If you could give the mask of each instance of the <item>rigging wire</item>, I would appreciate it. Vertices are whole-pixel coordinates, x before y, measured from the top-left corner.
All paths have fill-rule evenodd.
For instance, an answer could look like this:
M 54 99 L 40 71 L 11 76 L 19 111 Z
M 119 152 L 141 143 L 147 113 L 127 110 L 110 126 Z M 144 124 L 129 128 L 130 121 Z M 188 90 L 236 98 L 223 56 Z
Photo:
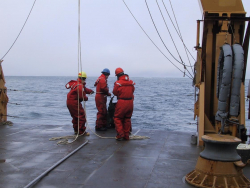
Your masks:
M 175 67 L 181 72 L 184 73 L 184 71 L 183 71 L 172 62 L 160 49 L 149 36 L 143 28 L 135 17 L 132 12 L 129 8 L 124 0 L 123 1 L 123 2 L 130 13 L 134 19 L 137 23 L 144 33 L 153 44 L 166 59 Z M 187 74 L 187 78 L 188 76 L 191 80 L 193 78 L 190 78 Z
M 178 54 L 180 59 L 181 59 L 182 64 L 184 64 L 182 59 L 177 48 L 172 36 L 170 32 L 164 17 L 161 10 L 157 0 L 156 1 L 156 2 L 158 6 L 160 12 L 164 22 L 169 34 L 172 41 Z
M 56 143 L 59 144 L 70 144 L 77 140 L 78 137 L 81 136 L 85 135 L 86 129 L 85 130 L 82 134 L 79 134 L 80 118 L 80 105 L 79 100 L 80 96 L 79 89 L 79 85 L 83 83 L 80 83 L 78 77 L 77 80 L 78 84 L 77 88 L 78 106 L 78 130 L 76 135 L 72 136 L 73 135 L 60 137 L 54 138 L 49 139 L 51 140 L 64 139 Z M 80 29 L 80 0 L 78 0 L 78 71 L 77 76 L 81 69 L 81 73 L 82 72 L 82 68 L 81 53 L 81 46 Z M 73 140 L 69 142 L 68 139 L 73 139 Z M 86 113 L 85 109 L 84 107 L 84 112 L 86 116 Z M 85 103 L 84 101 L 84 105 L 85 107 Z M 83 95 L 83 93 L 80 94 Z
M 80 55 L 81 51 L 80 40 L 80 0 L 78 0 L 78 69 L 77 76 L 79 73 Z M 80 112 L 79 111 L 80 111 L 79 96 L 79 86 L 77 86 L 77 94 L 78 100 L 77 98 L 78 102 L 78 122 L 77 134 L 73 141 L 71 143 L 75 141 L 77 138 L 79 134 L 80 115 L 79 117 Z M 79 81 L 78 77 L 77 79 L 78 85 L 80 84 Z
M 165 19 L 163 15 L 160 7 L 157 0 L 156 1 L 156 2 L 158 6 L 160 12 L 164 21 L 166 27 L 170 36 L 173 43 L 178 54 L 180 59 L 181 59 L 182 64 L 187 67 L 189 67 L 185 65 L 180 55 L 175 43 L 172 36 L 168 27 Z M 192 78 L 192 74 L 190 73 L 188 69 L 186 69 L 187 71 L 191 76 Z M 190 65 L 192 68 L 191 64 Z
M 162 2 L 166 11 L 171 22 L 173 26 L 176 31 L 176 32 L 181 40 L 185 48 L 189 53 L 190 55 L 193 59 L 194 61 L 195 59 L 192 55 L 191 53 L 186 46 L 181 35 L 181 33 L 178 33 L 181 31 L 178 32 L 175 26 L 169 13 L 167 9 L 163 0 L 162 1 Z
M 178 61 L 174 56 L 169 50 L 163 40 L 159 33 L 159 32 L 152 17 L 152 15 L 149 8 L 146 0 L 145 1 L 146 5 L 150 16 L 154 26 L 157 32 L 157 33 L 163 44 L 169 53 L 176 61 L 182 65 L 183 65 L 183 63 Z
M 5 54 L 0 60 L 4 60 L 3 59 L 9 52 L 14 45 L 17 40 L 19 37 L 21 33 L 24 28 L 25 24 L 26 26 L 26 22 L 27 22 L 30 15 L 36 2 L 36 0 L 34 0 L 34 2 L 30 11 L 27 18 L 26 19 L 26 20 L 20 31 L 18 35 L 9 49 Z
M 195 60 L 194 58 L 187 48 L 183 40 L 183 39 L 179 26 L 176 18 L 175 13 L 172 6 L 171 0 L 169 0 L 171 7 L 175 20 L 179 33 L 177 32 L 178 33 L 180 38 L 182 42 L 187 56 L 190 66 L 191 66 L 191 63 L 188 55 L 187 52 L 187 50 L 193 59 L 194 60 Z M 168 13 L 167 9 L 163 0 L 162 0 L 164 7 L 167 12 Z M 171 18 L 169 14 L 168 14 L 171 21 L 173 23 Z M 194 70 L 192 70 L 193 72 L 194 74 Z M 174 28 L 176 29 L 175 26 Z
M 186 66 L 183 62 L 182 62 L 178 61 L 169 50 L 163 40 L 156 26 L 153 18 L 148 5 L 147 2 L 147 0 L 145 0 L 146 5 L 150 16 L 154 26 L 157 32 L 157 33 L 163 44 L 171 56 L 179 63 L 184 66 L 184 70 L 186 69 L 187 71 Z M 193 76 L 189 73 L 191 77 Z M 184 77 L 185 75 L 185 71 L 184 72 Z M 182 59 L 180 60 L 182 61 Z
M 56 137 L 49 139 L 52 140 L 57 140 L 64 139 L 62 140 L 57 142 L 57 144 L 70 144 L 77 140 L 78 137 L 83 136 L 89 136 L 89 135 L 86 131 L 86 127 L 85 130 L 82 134 L 79 134 L 80 130 L 79 131 L 80 123 L 80 103 L 81 105 L 79 98 L 80 98 L 79 85 L 83 83 L 82 82 L 81 83 L 77 77 L 78 86 L 77 88 L 78 106 L 78 125 L 77 132 L 76 136 L 74 135 L 60 137 Z M 80 0 L 78 0 L 78 71 L 77 75 L 78 75 L 80 71 L 82 74 L 82 62 L 81 51 L 81 47 L 80 26 Z M 86 124 L 88 125 L 86 113 L 86 110 L 85 101 L 83 100 L 85 119 L 86 117 Z M 83 97 L 83 93 L 84 91 L 82 89 L 81 97 Z M 67 140 L 69 139 L 74 139 L 71 141 Z
M 81 63 L 82 65 L 81 56 L 81 44 L 80 29 L 80 0 L 78 0 L 78 71 L 77 76 L 79 73 L 81 69 L 81 73 L 82 72 L 82 68 Z M 79 95 L 80 94 L 79 91 L 79 86 L 78 87 L 77 86 L 78 102 L 78 129 L 77 134 L 72 142 L 69 143 L 72 143 L 77 139 L 79 135 L 80 119 L 80 110 Z M 84 132 L 82 135 L 84 135 L 85 131 Z M 78 80 L 77 78 L 78 81 L 79 82 L 79 78 Z M 78 83 L 78 85 L 80 84 Z M 81 84 L 83 83 L 79 83 Z

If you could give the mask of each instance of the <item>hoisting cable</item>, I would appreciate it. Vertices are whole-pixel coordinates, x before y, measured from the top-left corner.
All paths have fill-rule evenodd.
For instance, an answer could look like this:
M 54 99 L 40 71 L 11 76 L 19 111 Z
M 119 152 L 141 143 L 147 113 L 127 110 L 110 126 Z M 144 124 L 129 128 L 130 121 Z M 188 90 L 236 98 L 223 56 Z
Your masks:
M 25 26 L 28 19 L 31 13 L 36 2 L 36 0 L 34 0 L 34 2 L 30 11 L 27 18 L 26 19 L 26 20 L 20 31 L 18 35 L 9 49 L 5 54 L 0 60 L 4 60 L 3 59 L 8 53 L 11 49 L 19 37 L 24 27 Z
M 183 40 L 183 37 L 182 37 L 180 29 L 176 18 L 175 13 L 172 6 L 171 0 L 169 0 L 170 4 L 175 20 L 179 33 L 178 31 L 177 33 L 179 36 L 183 44 L 188 60 L 191 67 L 192 68 L 194 67 L 192 66 L 187 52 L 187 50 L 195 62 L 195 59 L 189 51 L 186 46 Z M 164 7 L 167 12 L 170 19 L 173 25 L 174 25 L 170 16 L 165 5 L 164 1 L 162 0 Z M 194 69 L 192 69 L 193 74 L 194 74 Z M 175 26 L 174 28 L 176 29 Z
M 145 1 L 146 5 L 151 19 L 155 28 L 157 33 L 163 44 L 169 53 L 176 61 L 182 65 L 183 65 L 183 63 L 178 61 L 174 56 L 169 50 L 166 46 L 166 45 L 163 40 L 159 33 L 159 32 L 155 24 L 153 19 L 149 8 L 146 0 Z
M 190 52 L 186 46 L 181 35 L 181 33 L 176 19 L 175 18 L 177 26 L 179 31 L 178 32 L 175 26 L 169 13 L 167 9 L 163 0 L 162 0 L 164 7 L 166 11 L 171 22 L 173 26 L 176 31 L 176 32 L 181 40 L 182 40 L 182 42 L 185 48 L 189 53 L 190 55 L 193 59 L 194 61 L 195 59 Z M 175 17 L 174 11 L 172 9 L 174 16 Z
M 153 44 L 165 58 L 175 67 L 176 67 L 180 72 L 185 73 L 171 61 L 160 49 L 153 41 L 146 32 L 135 17 L 132 12 L 127 5 L 124 0 L 123 1 L 123 2 L 130 13 L 137 23 L 144 33 Z M 187 78 L 188 76 L 191 80 L 193 78 L 190 78 L 187 74 Z
M 163 40 L 162 37 L 161 37 L 159 32 L 156 26 L 151 13 L 149 7 L 147 3 L 147 0 L 145 0 L 146 5 L 150 16 L 154 26 L 160 39 L 167 50 L 172 57 L 179 63 L 184 66 L 184 69 L 186 69 L 186 67 L 184 63 L 177 60 L 169 50 Z M 189 73 L 191 77 L 193 76 Z
M 184 66 L 184 77 L 185 75 L 185 70 L 187 70 L 185 64 L 184 63 L 177 60 L 169 50 L 163 40 L 158 30 L 154 21 L 148 5 L 147 2 L 147 0 L 145 0 L 146 5 L 151 19 L 157 33 L 160 39 L 167 50 L 172 57 L 179 63 Z M 192 79 L 193 79 L 192 75 L 188 72 L 190 74 L 191 78 Z
M 27 185 L 23 188 L 29 188 L 36 184 L 36 183 L 46 175 L 52 170 L 68 158 L 79 150 L 88 143 L 88 140 L 85 142 L 73 151 L 63 158 L 56 163 L 44 172 L 39 176 L 32 181 Z
M 164 22 L 169 34 L 172 41 L 178 54 L 180 59 L 181 59 L 182 64 L 184 64 L 183 60 L 182 59 L 176 46 L 172 36 L 168 27 L 165 19 L 162 12 L 160 7 L 158 1 L 156 0 L 156 2 L 162 17 Z M 186 67 L 192 67 L 192 65 L 188 66 Z
M 177 21 L 174 10 L 172 5 L 171 0 L 169 0 L 172 11 L 174 16 L 175 20 L 179 33 L 179 34 L 184 46 L 185 46 L 185 48 L 189 53 L 193 59 L 194 61 L 195 59 L 185 45 L 185 43 L 184 43 L 182 35 Z M 166 11 L 167 9 L 163 0 L 162 1 L 165 8 Z
M 81 45 L 80 28 L 80 0 L 78 0 L 78 70 L 77 75 L 80 71 L 81 69 L 81 75 L 82 73 L 82 69 L 81 52 Z M 77 134 L 75 138 L 76 139 L 71 142 L 71 143 L 75 141 L 78 137 L 79 135 L 80 119 L 80 102 L 79 97 L 80 99 L 79 94 L 80 94 L 79 91 L 79 87 L 77 87 L 78 103 L 78 123 Z M 82 90 L 81 97 L 82 99 L 83 97 L 83 91 L 84 87 Z M 82 84 L 83 83 L 79 83 L 79 78 L 76 80 L 78 81 L 78 85 Z M 86 128 L 84 132 L 82 135 L 85 134 L 86 130 Z M 85 103 L 84 99 L 83 102 L 84 103 Z M 81 76 L 82 78 L 82 75 Z
M 161 10 L 157 0 L 156 1 L 156 2 L 162 17 L 164 22 L 169 34 L 172 41 L 179 56 L 179 58 L 180 58 L 182 63 L 180 64 L 184 64 L 182 59 L 176 46 L 172 36 L 167 25 L 164 17 Z M 153 20 L 154 26 L 155 24 Z M 150 15 L 151 17 L 151 12 Z M 161 36 L 160 38 L 162 39 Z M 165 42 L 164 45 L 165 47 Z M 146 3 L 147 5 L 147 2 Z M 149 8 L 148 9 L 149 11 Z M 152 20 L 152 17 L 151 18 Z M 158 30 L 157 31 L 158 33 Z
M 80 106 L 79 97 L 80 99 L 79 85 L 83 83 L 80 83 L 79 81 L 79 77 L 77 80 L 78 84 L 77 88 L 78 106 L 78 128 L 76 136 L 74 135 L 59 137 L 55 137 L 48 140 L 55 140 L 64 139 L 56 143 L 59 144 L 70 144 L 77 140 L 78 137 L 81 136 L 85 135 L 88 136 L 88 135 L 85 128 L 85 130 L 80 136 L 79 133 L 79 128 L 80 120 L 79 122 L 80 114 Z M 82 69 L 81 52 L 81 46 L 80 29 L 80 0 L 78 0 L 78 71 L 77 76 L 81 69 L 81 73 L 82 73 Z M 83 98 L 83 92 L 84 87 L 82 90 L 81 97 Z M 68 139 L 73 139 L 73 141 L 69 142 Z M 86 111 L 84 107 L 84 112 L 86 117 Z M 85 102 L 83 99 L 84 106 L 85 106 Z M 86 121 L 87 123 L 87 120 Z
M 190 66 L 186 66 L 183 61 L 177 48 L 172 36 L 168 27 L 165 19 L 163 15 L 160 7 L 157 0 L 156 1 L 156 2 L 158 6 L 160 12 L 164 21 L 164 22 L 169 34 L 172 41 L 178 54 L 181 61 L 184 66 L 184 67 L 188 72 L 191 76 L 193 78 L 191 74 L 188 70 L 188 69 L 185 68 Z M 190 67 L 192 68 L 191 64 Z

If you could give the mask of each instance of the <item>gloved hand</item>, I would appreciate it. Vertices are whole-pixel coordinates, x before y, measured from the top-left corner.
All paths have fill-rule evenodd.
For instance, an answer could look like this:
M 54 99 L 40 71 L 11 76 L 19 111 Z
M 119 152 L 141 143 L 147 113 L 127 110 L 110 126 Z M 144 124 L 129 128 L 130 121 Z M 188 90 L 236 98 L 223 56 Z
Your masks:
M 108 93 L 107 96 L 111 96 L 111 93 Z
M 96 93 L 92 90 L 90 94 Z
M 88 97 L 86 96 L 84 96 L 84 101 L 88 101 Z

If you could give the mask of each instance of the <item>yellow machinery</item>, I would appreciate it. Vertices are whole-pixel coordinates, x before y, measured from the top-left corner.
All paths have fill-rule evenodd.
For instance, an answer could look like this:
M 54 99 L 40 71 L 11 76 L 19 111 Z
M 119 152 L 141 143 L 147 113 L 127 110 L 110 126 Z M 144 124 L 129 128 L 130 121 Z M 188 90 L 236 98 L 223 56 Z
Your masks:
M 247 62 L 249 39 L 250 30 L 249 17 L 247 17 L 241 0 L 199 0 L 203 9 L 203 20 L 197 20 L 197 42 L 196 46 L 197 54 L 197 61 L 195 67 L 195 75 L 194 84 L 197 91 L 195 94 L 197 98 L 194 108 L 195 114 L 198 119 L 198 124 L 197 128 L 198 134 L 198 145 L 201 146 L 205 145 L 205 149 L 201 152 L 194 170 L 187 174 L 185 178 L 187 182 L 197 187 L 210 188 L 214 188 L 218 187 L 225 188 L 234 187 L 241 188 L 250 187 L 250 181 L 244 176 L 242 168 L 246 165 L 238 154 L 240 153 L 237 148 L 240 143 L 247 140 L 245 124 L 245 75 Z M 237 109 L 236 113 L 231 113 L 231 109 Z M 202 33 L 202 40 L 200 46 L 200 33 Z M 200 31 L 201 23 L 203 26 L 203 32 Z M 245 33 L 245 25 L 246 21 L 248 25 Z M 223 101 L 220 97 L 223 96 Z
M 204 144 L 202 138 L 203 135 L 211 133 L 219 133 L 221 130 L 221 122 L 215 120 L 215 115 L 218 108 L 218 99 L 216 95 L 218 58 L 220 54 L 221 48 L 225 43 L 232 45 L 238 43 L 243 46 L 244 54 L 244 66 L 242 80 L 240 88 L 240 107 L 238 116 L 234 117 L 228 117 L 228 120 L 233 122 L 225 126 L 224 132 L 233 136 L 238 137 L 243 141 L 246 141 L 245 116 L 245 86 L 244 86 L 247 61 L 250 27 L 249 23 L 245 34 L 245 22 L 250 20 L 246 15 L 243 5 L 241 0 L 199 0 L 203 9 L 203 20 L 197 20 L 197 42 L 196 46 L 197 54 L 197 61 L 195 67 L 195 71 L 196 73 L 194 83 L 196 88 L 199 92 L 194 108 L 195 114 L 198 118 L 198 145 L 202 146 Z M 201 32 L 202 37 L 201 46 L 199 40 Z M 200 31 L 200 25 L 203 25 L 203 32 Z
M 0 123 L 6 122 L 7 120 L 7 105 L 8 101 L 7 92 L 7 88 L 5 86 L 5 80 L 3 72 L 1 62 L 2 64 L 3 60 L 0 60 Z

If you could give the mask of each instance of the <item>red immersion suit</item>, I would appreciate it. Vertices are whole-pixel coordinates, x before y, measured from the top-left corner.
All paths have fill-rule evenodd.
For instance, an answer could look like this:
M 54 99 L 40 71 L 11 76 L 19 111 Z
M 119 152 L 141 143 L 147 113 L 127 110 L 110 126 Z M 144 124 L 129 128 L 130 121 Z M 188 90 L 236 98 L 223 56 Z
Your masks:
M 67 95 L 67 106 L 72 118 L 73 127 L 75 132 L 78 132 L 78 118 L 79 120 L 79 134 L 83 134 L 86 128 L 85 125 L 86 122 L 85 113 L 81 103 L 83 100 L 87 102 L 88 98 L 86 95 L 86 94 L 90 94 L 94 91 L 85 87 L 86 83 L 82 83 L 81 79 L 78 78 L 78 80 L 72 80 L 65 85 L 65 86 L 67 89 L 71 89 Z M 79 106 L 79 117 L 78 114 L 78 104 Z M 79 97 L 79 102 L 78 99 L 78 95 Z M 78 94 L 79 92 L 79 96 Z
M 96 95 L 95 97 L 96 107 L 98 111 L 97 114 L 96 124 L 95 128 L 98 129 L 102 128 L 106 128 L 107 124 L 107 109 L 106 104 L 107 100 L 107 96 L 111 96 L 111 94 L 109 92 L 109 88 L 108 88 L 106 76 L 103 73 L 96 81 L 94 85 L 95 87 L 96 85 Z
M 116 138 L 123 138 L 127 140 L 129 140 L 129 133 L 131 129 L 131 119 L 133 111 L 133 104 L 134 96 L 133 94 L 135 89 L 134 87 L 135 83 L 131 80 L 130 80 L 128 75 L 124 74 L 125 75 L 120 76 L 118 82 L 117 80 L 114 84 L 113 94 L 118 97 L 117 98 L 118 100 L 115 109 L 114 117 L 114 121 L 116 128 L 117 134 Z

